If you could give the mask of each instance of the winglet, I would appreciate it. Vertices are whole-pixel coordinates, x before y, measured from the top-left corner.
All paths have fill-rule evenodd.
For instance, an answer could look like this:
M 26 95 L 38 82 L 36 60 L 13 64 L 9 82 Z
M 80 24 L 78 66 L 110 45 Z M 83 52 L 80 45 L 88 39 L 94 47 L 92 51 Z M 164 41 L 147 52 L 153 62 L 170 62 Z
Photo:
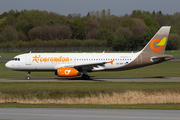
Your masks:
M 111 63 L 112 66 L 114 61 L 113 59 L 112 61 L 108 62 Z

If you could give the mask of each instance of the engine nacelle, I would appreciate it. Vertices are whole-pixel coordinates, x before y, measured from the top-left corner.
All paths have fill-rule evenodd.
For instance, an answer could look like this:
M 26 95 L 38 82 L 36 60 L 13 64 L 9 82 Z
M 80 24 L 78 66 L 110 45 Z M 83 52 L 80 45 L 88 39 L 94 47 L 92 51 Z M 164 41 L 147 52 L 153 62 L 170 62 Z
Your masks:
M 57 71 L 57 75 L 60 77 L 72 77 L 81 75 L 81 73 L 75 69 L 73 68 L 58 68 Z

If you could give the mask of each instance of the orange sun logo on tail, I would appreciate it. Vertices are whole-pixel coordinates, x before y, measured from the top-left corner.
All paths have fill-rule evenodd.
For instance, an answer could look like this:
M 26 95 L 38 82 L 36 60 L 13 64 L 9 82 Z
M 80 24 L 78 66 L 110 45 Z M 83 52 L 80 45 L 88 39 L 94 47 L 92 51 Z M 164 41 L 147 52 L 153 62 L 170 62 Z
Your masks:
M 160 51 L 162 49 L 166 42 L 166 37 L 165 37 L 161 40 L 157 38 L 153 39 L 150 44 L 151 49 L 156 52 Z M 159 42 L 159 43 L 155 45 L 160 47 L 159 48 L 155 48 L 154 46 L 154 42 Z

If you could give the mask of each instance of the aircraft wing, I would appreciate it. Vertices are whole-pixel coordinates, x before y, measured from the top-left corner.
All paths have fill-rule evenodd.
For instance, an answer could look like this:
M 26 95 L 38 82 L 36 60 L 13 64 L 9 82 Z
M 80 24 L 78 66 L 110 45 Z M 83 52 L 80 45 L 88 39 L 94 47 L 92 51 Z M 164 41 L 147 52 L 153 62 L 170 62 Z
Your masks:
M 57 68 L 74 68 L 80 71 L 85 70 L 90 70 L 94 69 L 101 70 L 99 69 L 103 70 L 105 68 L 103 66 L 107 63 L 113 64 L 113 61 L 115 60 L 113 60 L 109 62 L 102 62 L 88 63 L 83 63 L 72 65 L 74 64 L 70 64 L 64 65 L 66 64 L 63 65 L 59 64 L 54 66 L 55 71 Z
M 103 69 L 105 68 L 99 66 L 104 66 L 104 64 L 109 63 L 113 64 L 113 61 L 115 60 L 113 60 L 109 62 L 102 62 L 90 63 L 86 63 L 78 64 L 74 65 L 74 69 L 75 68 L 78 70 L 82 70 L 80 71 L 85 70 L 91 70 L 95 67 L 97 67 L 97 69 Z

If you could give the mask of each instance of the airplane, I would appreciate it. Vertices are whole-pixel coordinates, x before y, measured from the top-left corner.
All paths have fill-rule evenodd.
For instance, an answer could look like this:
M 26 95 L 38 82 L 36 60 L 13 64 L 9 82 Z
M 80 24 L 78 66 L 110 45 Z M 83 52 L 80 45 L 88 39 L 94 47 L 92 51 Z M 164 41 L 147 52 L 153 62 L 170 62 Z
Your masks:
M 36 71 L 54 71 L 57 76 L 62 77 L 71 77 L 80 76 L 82 73 L 82 79 L 86 80 L 90 79 L 89 75 L 87 74 L 88 72 L 107 71 L 119 71 L 133 69 L 142 67 L 159 63 L 175 58 L 171 55 L 166 55 L 164 54 L 166 46 L 168 40 L 169 32 L 171 27 L 169 26 L 164 26 L 159 29 L 159 30 L 141 51 L 134 53 L 79 53 L 29 53 L 21 54 L 16 56 L 11 60 L 6 63 L 5 66 L 10 69 L 18 71 L 27 71 L 28 73 L 26 79 L 30 81 L 30 73 Z

